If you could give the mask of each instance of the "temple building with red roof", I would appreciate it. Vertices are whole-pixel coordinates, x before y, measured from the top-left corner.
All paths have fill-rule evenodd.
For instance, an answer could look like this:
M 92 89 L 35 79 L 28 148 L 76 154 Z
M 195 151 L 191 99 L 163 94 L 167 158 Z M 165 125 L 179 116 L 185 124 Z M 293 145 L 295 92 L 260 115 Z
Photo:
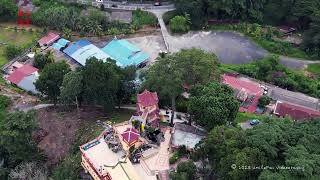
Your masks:
M 38 78 L 39 77 L 38 70 L 38 69 L 30 65 L 23 65 L 23 66 L 13 71 L 6 79 L 11 83 L 16 85 L 20 88 L 22 89 L 36 94 L 39 93 L 36 89 L 34 84 Z
M 277 101 L 276 106 L 275 104 L 274 114 L 275 114 L 280 117 L 290 117 L 295 120 L 298 121 L 308 120 L 313 118 L 317 118 L 320 117 L 320 111 L 319 111 L 301 106 L 285 102 Z
M 156 92 L 151 92 L 147 90 L 144 90 L 142 93 L 137 95 L 137 108 L 136 106 L 137 113 L 141 118 L 143 122 L 141 123 L 147 124 L 153 127 L 158 127 L 159 125 L 160 119 L 159 112 L 160 112 L 158 104 L 159 100 Z

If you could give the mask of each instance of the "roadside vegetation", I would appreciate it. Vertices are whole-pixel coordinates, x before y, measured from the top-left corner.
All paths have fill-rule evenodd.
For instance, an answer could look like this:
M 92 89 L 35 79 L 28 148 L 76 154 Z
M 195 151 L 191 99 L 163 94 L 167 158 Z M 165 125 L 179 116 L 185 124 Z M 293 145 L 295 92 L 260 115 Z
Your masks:
M 138 28 L 140 28 L 145 25 L 155 26 L 157 23 L 157 19 L 152 13 L 140 10 L 141 9 L 139 9 L 132 12 L 132 24 Z
M 313 74 L 316 78 L 320 79 L 320 64 L 318 63 L 314 63 L 316 64 L 309 64 L 307 68 L 307 71 Z
M 264 59 L 255 61 L 251 63 L 242 65 L 220 65 L 221 69 L 226 72 L 237 72 L 259 80 L 273 84 L 282 88 L 307 94 L 311 96 L 319 98 L 320 96 L 320 81 L 317 79 L 312 79 L 307 77 L 301 72 L 289 69 L 284 66 L 280 64 L 278 56 L 272 55 Z

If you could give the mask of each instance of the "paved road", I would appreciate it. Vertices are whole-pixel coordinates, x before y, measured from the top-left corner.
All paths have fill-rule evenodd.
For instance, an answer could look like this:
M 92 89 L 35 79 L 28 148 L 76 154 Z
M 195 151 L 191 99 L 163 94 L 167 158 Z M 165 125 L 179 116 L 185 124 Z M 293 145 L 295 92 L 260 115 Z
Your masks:
M 142 9 L 146 10 L 151 9 L 162 9 L 166 10 L 170 9 L 174 9 L 174 5 L 172 4 L 164 4 L 161 6 L 154 6 L 154 5 L 150 3 L 146 4 L 148 3 L 143 4 L 139 3 L 132 3 L 122 4 L 121 2 L 117 2 L 107 1 L 106 0 L 101 3 L 93 0 L 92 4 L 93 6 L 97 6 L 99 7 L 103 4 L 105 8 L 115 9 L 126 10 L 131 10 Z
M 254 43 L 248 38 L 240 34 L 231 32 L 213 32 L 215 31 L 206 32 L 202 31 L 198 32 L 190 32 L 184 35 L 180 36 L 174 36 L 169 33 L 163 21 L 162 16 L 163 14 L 172 9 L 150 9 L 146 10 L 153 13 L 157 16 L 161 29 L 164 41 L 169 52 L 176 52 L 180 50 L 194 47 L 202 49 L 209 52 L 214 52 L 218 57 L 222 63 L 229 64 L 243 64 L 251 62 L 260 59 L 269 55 L 269 52 Z M 280 62 L 284 65 L 290 68 L 295 69 L 301 69 L 305 67 L 311 63 L 319 63 L 319 61 L 312 61 L 304 60 L 282 56 L 280 56 Z

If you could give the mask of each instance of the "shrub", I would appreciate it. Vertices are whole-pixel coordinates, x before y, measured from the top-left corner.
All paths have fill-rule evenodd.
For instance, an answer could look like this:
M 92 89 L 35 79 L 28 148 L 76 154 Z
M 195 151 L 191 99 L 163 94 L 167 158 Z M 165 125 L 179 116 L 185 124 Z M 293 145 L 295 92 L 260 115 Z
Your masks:
M 176 109 L 178 112 L 182 112 L 187 113 L 188 102 L 185 98 L 181 97 L 179 97 L 176 102 Z
M 171 11 L 169 11 L 163 14 L 163 20 L 165 24 L 169 24 L 170 20 L 176 16 L 179 15 L 177 11 L 175 10 Z
M 171 19 L 169 24 L 170 26 L 171 31 L 175 33 L 181 33 L 188 32 L 190 29 L 189 23 L 187 17 L 181 16 L 175 16 L 175 17 Z
M 10 59 L 14 58 L 20 54 L 22 53 L 22 48 L 18 46 L 12 45 L 8 45 L 7 47 L 6 45 L 5 53 L 7 58 Z
M 145 25 L 156 25 L 157 23 L 157 19 L 154 15 L 149 12 L 143 11 L 139 9 L 134 11 L 133 10 L 132 24 L 137 26 L 139 27 Z
M 271 98 L 267 96 L 263 96 L 259 98 L 261 99 L 258 100 L 258 106 L 262 108 L 263 108 L 267 105 L 270 104 L 271 100 Z
M 179 153 L 175 152 L 169 159 L 169 163 L 172 164 L 173 164 L 178 161 L 179 157 L 180 159 Z

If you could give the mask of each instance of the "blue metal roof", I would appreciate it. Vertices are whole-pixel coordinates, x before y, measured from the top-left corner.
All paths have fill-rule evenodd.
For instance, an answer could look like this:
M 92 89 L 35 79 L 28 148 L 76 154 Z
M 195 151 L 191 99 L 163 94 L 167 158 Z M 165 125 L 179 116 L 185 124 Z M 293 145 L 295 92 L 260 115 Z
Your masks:
M 59 44 L 63 46 L 64 48 L 70 41 L 69 40 L 62 38 L 61 38 L 56 42 Z
M 114 39 L 103 48 L 102 51 L 103 51 L 109 55 L 110 55 L 112 59 L 116 60 L 118 65 L 122 67 L 124 67 L 132 65 L 138 65 L 143 62 L 147 60 L 150 56 L 148 54 L 141 51 L 141 49 L 125 40 L 120 40 Z
M 79 49 L 83 47 L 91 44 L 90 41 L 89 41 L 85 39 L 81 39 L 81 40 L 71 43 L 63 52 L 70 56 Z
M 54 49 L 59 50 L 65 46 L 62 46 L 62 45 L 58 43 L 54 43 L 52 46 Z
M 106 61 L 107 58 L 110 58 L 110 56 L 94 45 L 89 41 L 84 39 L 75 42 L 71 44 L 64 50 L 62 51 L 65 53 L 69 56 L 71 57 L 80 64 L 84 66 L 85 66 L 87 59 L 92 58 L 90 57 L 95 57 L 100 60 L 105 61 Z

